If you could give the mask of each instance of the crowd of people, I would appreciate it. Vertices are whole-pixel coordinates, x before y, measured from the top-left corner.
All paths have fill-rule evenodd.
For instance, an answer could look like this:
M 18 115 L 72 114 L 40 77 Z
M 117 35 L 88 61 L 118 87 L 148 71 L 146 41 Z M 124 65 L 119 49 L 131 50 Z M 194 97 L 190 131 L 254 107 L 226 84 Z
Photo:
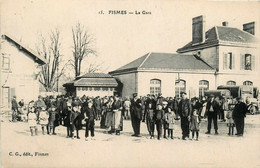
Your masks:
M 118 96 L 102 97 L 98 96 L 94 98 L 85 96 L 81 97 L 63 96 L 58 96 L 55 98 L 52 96 L 43 97 L 38 95 L 38 100 L 29 102 L 29 104 L 25 106 L 23 99 L 17 103 L 15 95 L 12 100 L 12 122 L 21 121 L 27 121 L 30 129 L 31 136 L 38 135 L 38 126 L 40 125 L 42 130 L 42 134 L 56 135 L 55 128 L 60 125 L 67 127 L 67 137 L 80 139 L 79 132 L 85 125 L 85 140 L 88 141 L 90 136 L 93 141 L 95 138 L 95 123 L 99 120 L 101 129 L 106 129 L 106 133 L 118 135 L 123 131 L 123 121 L 131 119 L 133 131 L 133 136 L 140 137 L 140 128 L 141 122 L 145 122 L 151 139 L 155 138 L 155 127 L 157 132 L 157 139 L 160 140 L 161 138 L 174 139 L 173 133 L 176 120 L 180 120 L 183 140 L 190 139 L 198 140 L 201 120 L 207 117 L 208 124 L 206 134 L 211 134 L 211 126 L 213 121 L 215 134 L 218 134 L 218 118 L 223 122 L 227 122 L 228 130 L 228 135 L 233 135 L 235 126 L 237 131 L 236 135 L 243 136 L 244 130 L 244 119 L 248 110 L 248 106 L 244 103 L 242 98 L 231 99 L 223 96 L 215 97 L 213 94 L 208 97 L 188 99 L 186 93 L 182 92 L 180 97 L 168 97 L 164 98 L 161 93 L 157 96 L 149 95 L 139 98 L 137 94 L 133 94 L 133 98 L 122 98 Z

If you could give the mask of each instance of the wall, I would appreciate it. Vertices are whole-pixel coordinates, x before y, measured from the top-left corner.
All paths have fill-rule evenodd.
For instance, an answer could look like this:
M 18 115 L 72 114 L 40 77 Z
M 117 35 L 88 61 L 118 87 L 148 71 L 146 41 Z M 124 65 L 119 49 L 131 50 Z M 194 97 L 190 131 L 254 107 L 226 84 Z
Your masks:
M 86 96 L 94 97 L 98 96 L 102 97 L 107 96 L 113 96 L 114 94 L 114 87 L 113 90 L 110 90 L 110 88 L 106 91 L 101 90 L 97 91 L 93 90 L 95 89 L 93 87 L 91 91 L 89 90 L 86 91 L 86 90 L 79 89 L 79 87 L 76 87 L 76 96 L 80 97 L 79 98 L 85 95 Z M 80 88 L 82 88 L 81 86 Z
M 150 93 L 150 80 L 153 79 L 157 79 L 161 80 L 161 91 L 163 96 L 166 97 L 174 97 L 175 95 L 175 82 L 178 78 L 178 73 L 170 72 L 171 73 L 159 72 L 138 72 L 138 93 L 140 96 L 144 96 Z M 209 81 L 209 89 L 215 89 L 215 78 L 214 74 L 193 73 L 192 72 L 190 73 L 180 73 L 180 79 L 182 79 L 186 81 L 186 91 L 189 97 L 199 96 L 199 81 L 201 80 L 205 80 Z
M 218 85 L 225 85 L 227 81 L 231 80 L 236 81 L 237 85 L 242 85 L 244 81 L 248 80 L 253 82 L 255 87 L 256 86 L 260 87 L 259 66 L 259 53 L 257 49 L 255 48 L 243 47 L 223 46 L 219 46 L 219 71 L 217 74 L 217 81 L 216 81 Z M 241 54 L 250 54 L 255 56 L 255 69 L 253 70 L 241 70 L 240 65 L 241 67 Z M 227 52 L 231 52 L 234 57 L 235 67 L 231 70 L 227 70 L 223 69 L 223 63 L 224 53 L 229 53 Z
M 34 71 L 35 73 L 36 67 L 37 65 L 32 58 L 21 50 L 19 50 L 16 46 L 9 42 L 5 40 L 4 40 L 2 44 L 2 53 L 8 55 L 10 58 L 10 70 L 3 70 L 2 68 L 1 75 L 1 86 L 3 85 L 10 88 L 9 98 L 11 99 L 13 95 L 17 95 L 17 101 L 24 99 L 25 103 L 27 103 L 32 100 L 36 100 L 38 95 L 39 95 L 39 83 L 35 78 Z M 9 103 L 9 107 L 5 104 L 2 105 L 6 108 L 10 108 L 10 104 Z M 1 100 L 2 102 L 2 97 Z
M 136 73 L 130 73 L 126 74 L 114 75 L 112 76 L 115 77 L 119 79 L 123 84 L 122 95 L 122 97 L 127 97 L 125 96 L 132 97 L 133 93 L 137 93 L 138 91 L 136 86 L 139 81 L 137 77 L 139 75 Z
M 209 47 L 211 48 L 207 48 L 198 50 L 196 51 L 200 51 L 200 55 L 201 55 L 200 57 L 207 63 L 211 66 L 216 69 L 218 69 L 219 65 L 218 56 L 218 47 Z M 185 54 L 189 55 L 193 55 L 194 51 L 189 52 L 183 53 L 183 54 L 187 55 Z

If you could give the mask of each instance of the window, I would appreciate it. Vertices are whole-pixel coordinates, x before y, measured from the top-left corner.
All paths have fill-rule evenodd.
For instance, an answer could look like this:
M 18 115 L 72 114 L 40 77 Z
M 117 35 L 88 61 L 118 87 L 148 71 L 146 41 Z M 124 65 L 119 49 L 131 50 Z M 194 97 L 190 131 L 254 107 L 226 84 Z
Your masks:
M 108 91 L 108 89 L 109 88 L 105 87 L 101 89 L 104 91 Z
M 253 82 L 249 81 L 245 81 L 244 80 L 243 85 L 253 85 Z
M 231 85 L 235 86 L 236 84 L 236 82 L 234 81 L 227 81 L 227 85 Z
M 94 88 L 95 91 L 99 91 L 101 89 L 98 87 L 94 87 Z
M 77 87 L 77 90 L 80 91 L 81 89 L 81 87 Z
M 110 91 L 113 91 L 114 89 L 115 88 L 110 88 Z
M 175 83 L 175 96 L 180 96 L 181 91 L 182 92 L 186 92 L 186 81 L 184 80 L 176 80 Z
M 241 54 L 241 70 L 254 70 L 255 61 L 255 57 L 253 55 L 249 54 Z
M 224 60 L 223 67 L 224 65 L 223 69 L 228 70 L 236 69 L 235 68 L 235 59 L 234 55 L 230 52 L 228 53 L 224 53 Z
M 203 97 L 206 90 L 207 91 L 209 88 L 209 82 L 205 80 L 200 80 L 199 83 L 199 97 Z
M 150 82 L 150 94 L 153 95 L 159 95 L 157 94 L 161 93 L 161 81 L 158 79 L 151 79 Z
M 9 70 L 10 68 L 10 57 L 5 54 L 2 54 L 2 69 L 5 70 Z

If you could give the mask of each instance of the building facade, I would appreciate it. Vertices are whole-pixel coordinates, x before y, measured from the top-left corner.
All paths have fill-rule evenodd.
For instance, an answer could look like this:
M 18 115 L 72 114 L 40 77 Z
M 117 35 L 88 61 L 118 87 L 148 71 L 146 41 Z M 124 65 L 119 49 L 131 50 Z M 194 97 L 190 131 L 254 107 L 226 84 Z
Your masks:
M 130 96 L 134 93 L 138 93 L 141 97 L 147 94 L 157 95 L 155 94 L 162 93 L 164 97 L 172 96 L 170 97 L 178 96 L 181 91 L 186 91 L 189 97 L 199 97 L 204 96 L 204 91 L 217 89 L 218 86 L 223 85 L 252 85 L 256 87 L 260 87 L 259 66 L 259 40 L 253 35 L 255 23 L 254 22 L 243 25 L 244 30 L 228 27 L 228 22 L 223 22 L 223 26 L 215 26 L 206 32 L 205 29 L 205 20 L 203 16 L 193 18 L 192 23 L 192 41 L 177 50 L 178 54 L 158 53 L 149 53 L 116 70 L 108 73 L 117 78 L 123 83 L 122 96 Z
M 119 79 L 123 83 L 122 96 L 130 96 L 134 93 L 138 93 L 140 96 L 144 96 L 148 94 L 157 95 L 161 93 L 166 97 L 171 97 L 179 95 L 183 91 L 188 93 L 188 96 L 192 97 L 201 95 L 202 97 L 206 90 L 215 88 L 215 70 L 210 66 L 199 58 L 192 55 L 186 55 L 166 53 L 148 53 L 142 57 L 114 71 L 110 72 L 111 75 Z
M 259 66 L 260 55 L 259 46 L 260 45 L 259 40 L 255 36 L 255 22 L 248 23 L 243 25 L 243 31 L 236 28 L 228 27 L 228 22 L 223 22 L 221 26 L 215 26 L 206 32 L 204 28 L 205 26 L 205 21 L 203 16 L 198 16 L 200 17 L 193 18 L 192 31 L 193 29 L 192 37 L 192 41 L 183 47 L 178 49 L 177 52 L 181 54 L 194 54 L 198 56 L 206 62 L 216 70 L 216 80 L 215 82 L 217 86 L 222 85 L 252 85 L 256 87 L 260 87 Z
M 22 98 L 27 103 L 32 100 L 35 100 L 39 94 L 39 83 L 37 79 L 37 67 L 41 65 L 45 64 L 45 59 L 38 56 L 35 52 L 19 42 L 14 38 L 9 35 L 2 35 L 1 42 L 1 95 L 1 110 L 7 110 L 11 108 L 11 100 L 13 96 L 16 96 L 19 102 Z
M 118 84 L 115 78 L 108 74 L 102 73 L 88 73 L 86 74 L 78 77 L 73 81 L 67 83 L 62 86 L 64 86 L 66 90 L 68 95 L 80 97 L 87 96 L 92 97 L 101 96 L 99 97 L 109 96 L 113 96 L 116 91 Z

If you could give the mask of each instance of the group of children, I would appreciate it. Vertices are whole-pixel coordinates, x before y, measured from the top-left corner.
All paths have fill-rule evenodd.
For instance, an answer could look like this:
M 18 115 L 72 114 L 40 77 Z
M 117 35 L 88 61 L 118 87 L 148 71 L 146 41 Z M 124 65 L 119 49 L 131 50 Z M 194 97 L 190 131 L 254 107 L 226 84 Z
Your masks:
M 147 108 L 145 114 L 146 112 L 146 120 L 148 131 L 150 135 L 150 139 L 154 139 L 154 129 L 156 125 L 157 135 L 157 139 L 160 140 L 162 136 L 162 128 L 163 130 L 163 138 L 167 139 L 172 138 L 170 139 L 174 139 L 173 133 L 175 122 L 175 120 L 179 120 L 179 118 L 171 107 L 167 106 L 167 103 L 159 104 L 157 106 L 155 111 L 152 107 L 152 104 L 150 103 Z M 196 132 L 196 139 L 198 142 L 199 132 L 200 118 L 197 110 L 194 109 L 192 114 L 190 117 L 190 129 L 192 133 L 192 140 L 194 139 L 194 135 Z M 168 134 L 168 135 L 165 134 L 169 133 Z
M 41 106 L 41 107 L 36 109 L 32 104 L 29 104 L 28 113 L 28 124 L 30 128 L 31 136 L 38 135 L 38 130 L 37 126 L 38 124 L 41 125 L 42 130 L 42 134 L 45 135 L 45 127 L 48 135 L 49 134 L 52 135 L 50 134 L 56 135 L 55 130 L 55 120 L 57 112 L 56 113 L 56 108 L 53 104 L 51 107 L 48 112 L 45 105 Z

